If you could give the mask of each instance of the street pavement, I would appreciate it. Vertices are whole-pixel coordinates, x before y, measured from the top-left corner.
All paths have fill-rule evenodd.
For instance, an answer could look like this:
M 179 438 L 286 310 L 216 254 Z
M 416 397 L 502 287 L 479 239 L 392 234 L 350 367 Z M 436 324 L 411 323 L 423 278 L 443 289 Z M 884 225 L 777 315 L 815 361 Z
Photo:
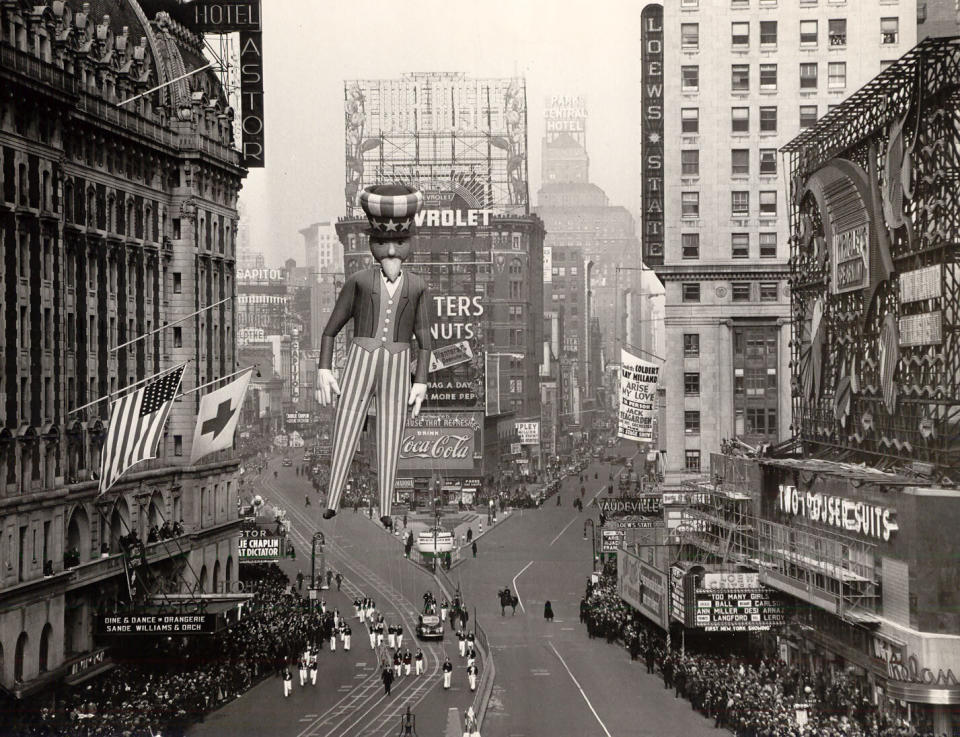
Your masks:
M 585 519 L 596 516 L 596 508 L 588 505 L 580 514 L 571 505 L 579 490 L 579 475 L 566 478 L 560 493 L 561 507 L 551 497 L 541 509 L 518 510 L 481 538 L 478 559 L 468 558 L 451 572 L 475 618 L 487 632 L 498 672 L 482 732 L 485 737 L 702 737 L 718 734 L 709 722 L 664 688 L 660 678 L 646 674 L 642 661 L 631 662 L 624 647 L 589 638 L 579 621 L 579 602 L 592 567 L 591 541 L 583 541 Z M 386 737 L 399 733 L 400 717 L 409 705 L 416 718 L 418 735 L 444 735 L 451 706 L 463 712 L 473 700 L 466 683 L 465 662 L 458 657 L 455 638 L 448 632 L 442 644 L 423 644 L 427 676 L 399 679 L 390 697 L 384 697 L 376 661 L 361 627 L 355 626 L 352 652 L 323 653 L 317 688 L 295 686 L 291 699 L 282 699 L 282 682 L 274 676 L 190 730 L 191 737 L 270 734 L 297 737 Z M 288 510 L 298 553 L 297 561 L 283 563 L 292 579 L 298 568 L 309 574 L 309 539 L 317 528 L 325 533 L 328 566 L 345 574 L 344 592 L 324 591 L 328 606 L 339 606 L 342 614 L 352 615 L 352 598 L 359 589 L 374 598 L 389 620 L 403 617 L 406 636 L 411 639 L 425 589 L 440 595 L 428 573 L 404 559 L 397 541 L 364 515 L 346 509 L 331 521 L 320 521 L 321 505 L 303 506 L 306 480 L 274 460 L 261 482 L 266 500 Z M 618 468 L 596 462 L 585 471 L 587 500 L 598 494 Z M 515 616 L 501 617 L 497 592 L 508 585 L 522 601 Z M 443 692 L 439 667 L 446 652 L 454 665 L 453 690 Z M 550 600 L 556 618 L 550 624 L 542 617 L 545 600 Z

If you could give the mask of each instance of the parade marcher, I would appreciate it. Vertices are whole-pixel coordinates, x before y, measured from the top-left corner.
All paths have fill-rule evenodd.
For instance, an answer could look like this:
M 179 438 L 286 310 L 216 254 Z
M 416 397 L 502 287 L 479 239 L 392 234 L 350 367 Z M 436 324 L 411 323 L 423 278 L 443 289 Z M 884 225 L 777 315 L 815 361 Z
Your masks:
M 351 647 L 351 641 L 352 631 L 349 624 L 345 624 L 343 630 L 343 643 L 345 651 L 350 651 Z
M 460 611 L 459 618 L 460 616 L 460 623 L 462 628 L 466 630 L 467 623 L 469 618 L 469 614 L 465 606 Z
M 382 619 L 376 623 L 376 644 L 378 648 L 383 645 L 384 636 L 384 632 L 385 628 Z
M 368 626 L 369 638 L 371 650 L 375 650 L 377 645 L 376 638 L 376 625 L 373 623 L 369 623 Z
M 451 686 L 453 666 L 447 657 L 442 665 L 443 679 L 443 689 L 448 690 Z
M 337 648 L 336 646 L 337 634 L 335 630 L 331 631 L 330 642 L 330 651 L 335 652 Z
M 458 629 L 456 636 L 458 641 L 459 655 L 464 658 L 466 654 L 466 637 L 463 632 L 464 631 Z
M 387 637 L 388 647 L 392 649 L 396 647 L 396 631 L 394 625 L 390 624 L 387 629 Z
M 395 628 L 396 636 L 396 647 L 401 649 L 403 638 L 403 630 L 402 625 L 398 624 Z
M 472 647 L 470 647 L 467 652 L 467 663 L 468 667 L 474 665 L 476 661 L 477 654 L 476 650 Z
M 385 695 L 390 695 L 391 691 L 391 687 L 394 679 L 394 672 L 389 666 L 385 664 L 381 676 L 381 680 L 383 681 L 385 690 Z
M 308 674 L 308 662 L 306 657 L 302 656 L 299 660 L 299 672 L 300 686 L 303 687 L 307 678 Z
M 424 669 L 424 657 L 421 649 L 419 647 L 414 658 L 415 662 L 415 667 L 417 677 L 422 674 Z
M 283 682 L 284 698 L 289 697 L 292 690 L 292 686 L 293 678 L 292 674 L 288 668 L 285 668 L 283 672 Z
M 318 673 L 318 661 L 315 655 L 311 660 L 309 668 L 310 672 L 310 678 L 312 686 L 316 686 L 317 677 Z
M 467 672 L 468 680 L 470 687 L 470 691 L 473 692 L 476 690 L 476 684 L 478 672 L 478 667 L 474 664 L 470 664 L 472 665 L 468 665 Z
M 353 602 L 355 612 L 355 616 L 358 620 L 361 618 L 360 611 L 361 601 L 359 598 L 355 598 Z
M 393 664 L 394 674 L 396 678 L 400 677 L 402 665 L 402 657 L 399 651 L 396 651 L 393 656 Z
M 326 572 L 326 578 L 327 588 L 329 589 L 332 584 L 333 575 L 332 571 L 328 569 Z
M 474 649 L 475 645 L 475 634 L 472 632 L 468 632 L 466 636 L 467 645 L 466 646 L 467 651 Z
M 440 617 L 441 621 L 446 620 L 447 616 L 447 612 L 449 605 L 446 599 L 442 599 L 440 606 Z
M 404 674 L 409 677 L 413 658 L 409 648 L 406 648 L 403 653 L 402 660 L 404 668 Z
M 326 608 L 326 603 L 325 599 L 321 598 L 320 603 L 321 613 L 326 614 L 327 609 Z

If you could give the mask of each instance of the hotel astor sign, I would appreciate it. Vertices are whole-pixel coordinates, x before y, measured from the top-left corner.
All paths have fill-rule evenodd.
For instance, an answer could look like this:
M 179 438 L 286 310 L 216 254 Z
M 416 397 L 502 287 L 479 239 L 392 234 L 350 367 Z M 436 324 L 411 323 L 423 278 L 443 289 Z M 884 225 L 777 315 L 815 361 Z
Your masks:
M 642 244 L 644 262 L 651 265 L 663 264 L 664 230 L 664 200 L 663 139 L 664 135 L 663 94 L 663 5 L 651 3 L 644 7 L 641 15 L 642 31 L 641 65 L 642 69 L 642 174 L 643 181 Z

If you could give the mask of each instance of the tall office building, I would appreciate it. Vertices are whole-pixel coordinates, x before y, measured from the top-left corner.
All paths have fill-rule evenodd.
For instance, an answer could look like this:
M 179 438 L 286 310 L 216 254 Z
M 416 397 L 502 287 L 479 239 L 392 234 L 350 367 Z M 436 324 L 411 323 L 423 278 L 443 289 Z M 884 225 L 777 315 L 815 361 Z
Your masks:
M 662 147 L 662 170 L 645 169 L 645 201 L 655 205 L 662 192 L 662 265 L 656 270 L 666 288 L 666 362 L 677 369 L 665 371 L 667 471 L 702 472 L 723 439 L 736 437 L 754 446 L 790 438 L 789 308 L 786 180 L 777 150 L 913 46 L 917 32 L 916 2 L 881 0 L 834 1 L 734 0 L 719 2 L 680 0 L 663 5 L 661 25 L 645 10 L 643 27 L 645 94 L 659 92 L 663 120 L 647 120 L 644 161 Z M 656 246 L 656 213 L 645 213 L 645 248 Z

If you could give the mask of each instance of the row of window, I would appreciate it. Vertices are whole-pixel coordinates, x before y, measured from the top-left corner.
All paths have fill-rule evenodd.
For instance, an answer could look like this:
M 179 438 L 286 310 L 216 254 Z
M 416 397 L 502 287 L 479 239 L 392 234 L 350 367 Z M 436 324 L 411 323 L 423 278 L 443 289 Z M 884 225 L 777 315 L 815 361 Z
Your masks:
M 731 233 L 731 259 L 751 259 L 750 233 Z M 682 258 L 688 260 L 700 258 L 700 233 L 695 233 L 681 233 Z M 759 236 L 759 258 L 775 258 L 777 254 L 777 232 L 761 232 Z
M 817 19 L 799 20 L 799 42 L 801 48 L 817 48 L 820 42 L 820 25 Z M 731 23 L 731 47 L 738 52 L 749 48 L 751 36 L 751 24 L 747 21 L 736 21 Z M 830 47 L 845 47 L 847 43 L 847 20 L 842 18 L 827 20 L 827 42 Z M 681 43 L 683 51 L 690 52 L 698 51 L 700 46 L 700 23 L 681 23 Z M 899 17 L 881 17 L 880 22 L 880 45 L 896 45 L 899 41 Z M 761 49 L 774 49 L 778 42 L 778 21 L 774 20 L 759 21 L 759 41 Z
M 819 87 L 819 62 L 804 62 L 799 64 L 799 85 L 801 90 L 814 91 Z M 749 92 L 751 88 L 750 64 L 732 64 L 731 69 L 731 91 L 737 93 Z M 759 68 L 759 90 L 774 92 L 778 90 L 778 63 L 760 63 Z M 847 62 L 827 62 L 828 89 L 841 89 L 846 87 L 847 79 Z M 700 65 L 682 65 L 681 70 L 681 87 L 683 92 L 691 93 L 700 91 Z
M 777 423 L 778 409 L 761 407 L 757 408 L 736 409 L 737 435 L 750 434 L 776 434 L 778 429 Z M 701 431 L 700 410 L 684 410 L 684 429 L 685 435 L 699 435 Z M 746 424 L 742 426 L 745 418 Z
M 700 0 L 680 0 L 680 7 L 684 10 L 694 10 L 700 8 Z M 749 8 L 751 4 L 751 0 L 730 0 L 730 7 L 737 9 L 745 9 Z M 777 7 L 779 0 L 758 0 L 758 6 L 764 8 Z M 804 7 L 816 7 L 820 0 L 799 0 L 799 6 Z M 832 6 L 845 6 L 848 0 L 827 0 L 828 4 Z M 888 4 L 893 5 L 899 1 L 897 0 L 882 0 L 882 4 Z
M 700 193 L 696 191 L 683 191 L 681 195 L 681 217 L 691 219 L 700 217 Z M 750 213 L 750 192 L 742 190 L 731 191 L 731 217 L 747 217 Z M 773 190 L 763 190 L 758 193 L 759 197 L 759 217 L 764 218 L 772 218 L 777 216 L 777 192 Z
M 731 177 L 748 176 L 750 172 L 750 149 L 731 149 Z M 685 177 L 698 177 L 700 173 L 700 149 L 686 149 L 681 151 L 681 174 Z M 763 176 L 775 176 L 777 172 L 777 150 L 773 148 L 760 148 L 759 153 L 759 174 Z
M 767 302 L 778 302 L 778 282 L 759 282 L 758 290 L 755 297 L 753 287 L 753 282 L 745 281 L 731 282 L 731 301 L 744 303 L 754 301 Z M 684 282 L 682 286 L 682 301 L 686 303 L 699 303 L 701 299 L 701 284 L 697 282 Z
M 735 135 L 745 135 L 751 133 L 751 107 L 731 107 L 731 133 Z M 775 134 L 778 130 L 778 106 L 760 106 L 758 113 L 758 129 L 761 134 Z M 695 135 L 700 133 L 700 112 L 698 107 L 683 107 L 681 111 L 681 133 L 687 135 Z M 804 129 L 815 125 L 819 115 L 818 105 L 799 105 L 799 128 Z M 761 149 L 761 174 L 765 163 L 769 169 L 769 173 L 776 174 L 775 149 Z M 827 105 L 827 112 L 833 109 L 836 105 Z

